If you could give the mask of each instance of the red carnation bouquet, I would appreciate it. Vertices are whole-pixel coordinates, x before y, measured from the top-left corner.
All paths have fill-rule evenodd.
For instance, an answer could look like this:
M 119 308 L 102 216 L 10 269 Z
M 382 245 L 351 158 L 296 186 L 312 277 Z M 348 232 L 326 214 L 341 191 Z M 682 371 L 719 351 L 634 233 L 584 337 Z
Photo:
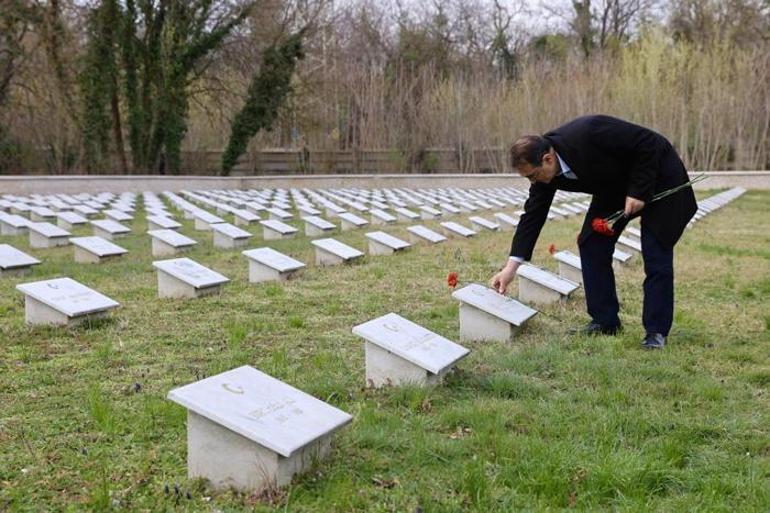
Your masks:
M 597 233 L 611 237 L 615 235 L 617 231 L 617 227 L 619 223 L 629 220 L 629 218 L 622 209 L 605 218 L 594 218 L 591 223 L 592 230 Z M 700 175 L 695 178 L 685 183 L 654 195 L 650 203 L 660 200 L 696 183 L 705 179 L 706 175 Z

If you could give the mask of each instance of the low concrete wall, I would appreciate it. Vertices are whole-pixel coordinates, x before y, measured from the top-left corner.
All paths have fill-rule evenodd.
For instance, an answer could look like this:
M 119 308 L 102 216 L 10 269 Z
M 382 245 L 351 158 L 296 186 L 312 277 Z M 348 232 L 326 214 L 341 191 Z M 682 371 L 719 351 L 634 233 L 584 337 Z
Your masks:
M 373 188 L 398 187 L 421 188 L 447 187 L 470 188 L 491 188 L 509 186 L 528 189 L 528 182 L 515 174 L 393 174 L 387 175 L 373 174 L 369 175 L 320 175 L 245 177 L 156 176 L 121 176 L 98 175 L 74 176 L 0 176 L 0 195 L 9 194 L 24 196 L 34 194 L 119 192 L 166 191 L 189 189 L 312 188 L 329 188 L 350 187 Z M 770 171 L 715 171 L 705 173 L 709 178 L 697 184 L 695 189 L 711 189 L 738 186 L 750 189 L 770 190 Z M 701 173 L 690 172 L 691 177 Z

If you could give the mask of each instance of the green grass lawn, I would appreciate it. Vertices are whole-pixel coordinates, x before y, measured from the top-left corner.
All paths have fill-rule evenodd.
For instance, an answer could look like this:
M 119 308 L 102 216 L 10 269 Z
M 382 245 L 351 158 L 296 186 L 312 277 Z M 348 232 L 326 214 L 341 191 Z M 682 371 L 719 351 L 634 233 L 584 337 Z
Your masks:
M 561 510 L 769 512 L 770 502 L 770 192 L 750 192 L 687 230 L 676 251 L 676 316 L 668 347 L 660 353 L 640 350 L 642 265 L 639 261 L 617 273 L 625 333 L 616 337 L 568 337 L 567 328 L 586 322 L 582 291 L 564 305 L 546 307 L 512 343 L 468 343 L 471 353 L 441 387 L 422 389 L 409 387 L 374 390 L 364 388 L 363 341 L 351 333 L 352 326 L 393 311 L 452 340 L 458 340 L 458 306 L 445 282 L 448 271 L 458 271 L 461 281 L 486 281 L 506 259 L 512 232 L 484 233 L 471 240 L 415 246 L 402 256 L 366 257 L 361 264 L 318 269 L 308 238 L 262 243 L 260 229 L 250 247 L 269 246 L 310 264 L 298 279 L 282 284 L 249 284 L 246 258 L 237 250 L 215 250 L 209 233 L 195 232 L 186 220 L 182 232 L 200 241 L 189 257 L 230 277 L 221 295 L 192 300 L 159 300 L 143 214 L 130 224 L 135 234 L 115 242 L 131 251 L 123 260 L 100 265 L 75 264 L 70 247 L 30 251 L 26 237 L 0 237 L 0 243 L 9 243 L 44 260 L 29 277 L 0 279 L 0 511 L 268 511 L 349 512 L 557 511 Z M 186 480 L 186 410 L 164 398 L 170 389 L 242 365 L 251 365 L 352 414 L 355 420 L 337 435 L 330 457 L 280 492 L 260 497 L 232 493 L 212 494 L 203 483 Z M 108 320 L 73 329 L 26 327 L 22 294 L 15 291 L 15 284 L 66 275 L 122 303 Z M 555 271 L 548 244 L 576 252 L 575 239 L 581 220 L 574 218 L 545 225 L 533 262 Z M 333 235 L 340 240 L 364 250 L 364 230 Z M 384 229 L 406 239 L 406 223 Z

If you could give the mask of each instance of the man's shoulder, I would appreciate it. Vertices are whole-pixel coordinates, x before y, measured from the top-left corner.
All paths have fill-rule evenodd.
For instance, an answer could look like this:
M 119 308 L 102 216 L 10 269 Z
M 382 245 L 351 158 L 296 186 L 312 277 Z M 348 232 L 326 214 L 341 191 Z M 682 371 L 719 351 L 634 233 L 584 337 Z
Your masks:
M 605 125 L 618 125 L 631 124 L 629 122 L 616 117 L 611 116 L 604 114 L 591 114 L 575 118 L 565 123 L 552 131 L 557 132 L 564 130 L 572 130 L 578 128 L 586 128 Z

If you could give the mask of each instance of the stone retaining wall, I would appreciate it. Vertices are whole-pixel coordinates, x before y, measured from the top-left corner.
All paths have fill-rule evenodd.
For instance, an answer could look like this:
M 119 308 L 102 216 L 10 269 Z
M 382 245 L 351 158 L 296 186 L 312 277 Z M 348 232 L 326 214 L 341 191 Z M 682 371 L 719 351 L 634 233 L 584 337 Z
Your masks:
M 165 191 L 179 191 L 185 189 L 239 189 L 262 188 L 327 188 L 350 187 L 372 188 L 395 187 L 424 188 L 449 187 L 470 188 L 488 188 L 510 186 L 528 189 L 528 182 L 515 174 L 432 174 L 428 175 L 412 174 L 330 175 L 216 177 L 190 176 L 120 176 L 98 175 L 74 176 L 0 176 L 0 194 L 28 195 L 32 194 L 120 192 Z M 739 186 L 749 189 L 770 190 L 770 171 L 715 171 L 705 173 L 709 178 L 697 184 L 695 189 L 712 189 Z M 691 172 L 691 177 L 701 173 Z

